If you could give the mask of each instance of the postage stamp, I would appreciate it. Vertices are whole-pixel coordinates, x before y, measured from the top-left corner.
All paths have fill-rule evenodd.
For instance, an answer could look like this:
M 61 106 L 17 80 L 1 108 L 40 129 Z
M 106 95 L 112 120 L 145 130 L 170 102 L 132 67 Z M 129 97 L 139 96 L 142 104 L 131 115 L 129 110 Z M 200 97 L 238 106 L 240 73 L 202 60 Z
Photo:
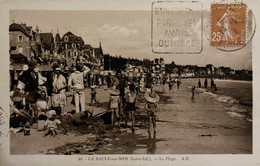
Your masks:
M 212 46 L 225 47 L 238 47 L 242 46 L 246 44 L 246 35 L 247 13 L 247 8 L 246 4 L 212 4 L 211 7 L 211 41 L 210 41 Z
M 203 37 L 202 35 L 203 23 L 202 4 L 196 1 L 160 1 L 152 3 L 151 37 L 151 45 L 153 53 L 162 54 L 196 54 L 202 52 Z

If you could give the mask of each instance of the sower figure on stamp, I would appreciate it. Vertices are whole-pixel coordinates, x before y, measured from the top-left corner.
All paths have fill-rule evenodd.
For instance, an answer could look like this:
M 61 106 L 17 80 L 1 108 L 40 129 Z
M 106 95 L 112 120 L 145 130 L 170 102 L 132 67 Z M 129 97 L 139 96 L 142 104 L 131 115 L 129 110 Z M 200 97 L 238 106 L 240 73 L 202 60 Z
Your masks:
M 233 38 L 236 37 L 237 33 L 234 34 L 233 30 L 231 26 L 231 22 L 234 20 L 236 22 L 243 21 L 239 19 L 238 19 L 235 17 L 233 17 L 237 14 L 233 11 L 232 11 L 231 7 L 228 7 L 226 11 L 222 17 L 221 17 L 217 23 L 218 26 L 222 26 L 222 29 L 224 33 L 224 40 L 222 37 L 222 41 L 223 39 L 227 45 L 228 41 L 234 42 L 237 41 L 237 40 Z M 238 43 L 233 43 L 236 44 Z
M 148 122 L 148 133 L 150 137 L 151 132 L 151 128 L 153 125 L 154 135 L 156 132 L 156 113 L 159 109 L 159 107 L 158 103 L 160 99 L 160 97 L 152 90 L 149 94 L 149 92 L 144 95 L 145 98 L 147 102 L 145 106 L 146 112 L 147 110 Z

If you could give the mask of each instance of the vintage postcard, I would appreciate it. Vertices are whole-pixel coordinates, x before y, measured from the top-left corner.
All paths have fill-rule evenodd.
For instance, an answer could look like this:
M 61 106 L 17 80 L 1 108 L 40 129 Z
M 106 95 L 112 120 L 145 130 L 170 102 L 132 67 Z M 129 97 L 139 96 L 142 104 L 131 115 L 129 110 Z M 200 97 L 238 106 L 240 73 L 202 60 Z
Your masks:
M 0 4 L 1 33 L 0 90 L 0 165 L 155 165 L 260 165 L 259 126 L 259 70 L 257 65 L 260 60 L 258 56 L 259 30 L 258 26 L 260 1 L 247 1 L 227 0 L 223 1 L 189 0 L 163 0 L 119 1 L 115 0 L 101 1 L 71 1 L 63 0 L 45 1 L 19 0 L 9 1 L 2 0 Z

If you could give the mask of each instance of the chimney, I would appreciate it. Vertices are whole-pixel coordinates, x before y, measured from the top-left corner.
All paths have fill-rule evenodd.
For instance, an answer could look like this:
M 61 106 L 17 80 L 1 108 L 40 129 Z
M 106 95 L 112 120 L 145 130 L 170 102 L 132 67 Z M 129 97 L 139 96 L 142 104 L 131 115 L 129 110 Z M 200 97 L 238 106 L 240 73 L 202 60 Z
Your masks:
M 32 35 L 32 26 L 27 27 L 30 29 L 30 35 Z
M 39 32 L 39 28 L 38 25 L 36 25 L 36 29 L 35 29 L 38 35 Z

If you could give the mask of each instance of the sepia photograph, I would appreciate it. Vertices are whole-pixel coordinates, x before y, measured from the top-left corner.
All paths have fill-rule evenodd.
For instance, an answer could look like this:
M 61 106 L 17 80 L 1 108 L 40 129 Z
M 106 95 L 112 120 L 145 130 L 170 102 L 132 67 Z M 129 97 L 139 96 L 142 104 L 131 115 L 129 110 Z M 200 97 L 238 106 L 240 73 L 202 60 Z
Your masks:
M 0 139 L 6 137 L 9 143 L 4 143 L 8 149 L 1 147 L 2 141 L 0 143 L 0 156 L 19 157 L 25 164 L 30 155 L 50 157 L 78 156 L 72 160 L 84 164 L 88 161 L 115 162 L 131 162 L 138 165 L 138 160 L 146 165 L 153 162 L 164 165 L 183 164 L 190 161 L 193 155 L 255 156 L 253 137 L 258 133 L 253 127 L 257 118 L 254 111 L 259 99 L 253 97 L 258 91 L 254 91 L 256 76 L 253 61 L 257 15 L 251 7 L 252 2 L 217 2 L 205 3 L 205 1 L 149 1 L 140 5 L 145 7 L 141 10 L 132 4 L 127 8 L 125 3 L 122 8 L 110 7 L 94 8 L 92 3 L 87 9 L 80 7 L 78 9 L 43 7 L 36 9 L 29 7 L 14 8 L 7 5 L 9 9 L 2 12 L 10 16 L 5 20 L 4 33 L 6 45 L 5 57 L 7 69 L 2 71 L 6 77 L 2 95 L 3 103 L 0 114 L 0 126 L 6 126 L 6 130 L 0 130 Z M 11 161 L 2 161 L 7 164 Z M 260 162 L 255 161 L 256 166 Z

